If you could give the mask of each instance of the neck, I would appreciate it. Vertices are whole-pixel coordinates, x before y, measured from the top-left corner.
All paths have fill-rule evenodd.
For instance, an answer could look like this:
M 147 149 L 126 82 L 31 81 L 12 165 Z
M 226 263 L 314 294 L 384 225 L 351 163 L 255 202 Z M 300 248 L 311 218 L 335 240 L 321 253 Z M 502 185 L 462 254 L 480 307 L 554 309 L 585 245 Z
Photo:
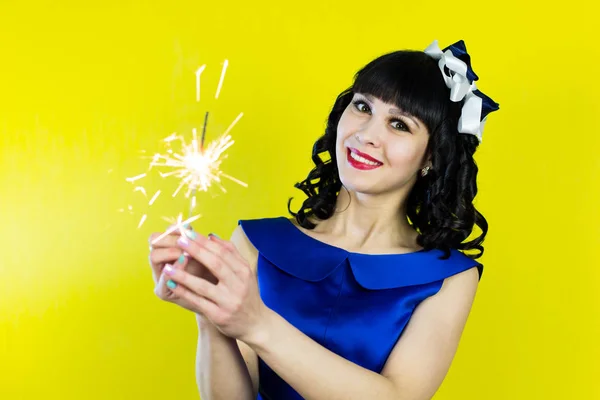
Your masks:
M 354 248 L 369 249 L 384 249 L 399 248 L 414 249 L 417 245 L 415 240 L 417 235 L 416 231 L 409 225 L 406 215 L 406 204 L 407 193 L 383 195 L 374 196 L 360 193 L 350 192 L 342 188 L 336 202 L 336 208 L 334 214 L 329 219 L 319 222 L 317 229 L 322 232 L 326 232 L 338 238 L 349 238 L 349 246 Z

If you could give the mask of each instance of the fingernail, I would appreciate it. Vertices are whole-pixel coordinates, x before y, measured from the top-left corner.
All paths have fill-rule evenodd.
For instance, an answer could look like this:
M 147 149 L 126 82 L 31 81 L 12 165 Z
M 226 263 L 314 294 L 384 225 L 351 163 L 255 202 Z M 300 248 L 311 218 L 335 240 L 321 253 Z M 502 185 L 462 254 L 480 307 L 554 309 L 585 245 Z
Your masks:
M 174 270 L 170 264 L 166 264 L 164 268 L 165 273 L 168 275 L 173 275 Z
M 185 247 L 189 246 L 189 242 L 187 238 L 184 236 L 180 236 L 177 241 L 177 243 L 184 247 Z
M 177 260 L 179 264 L 183 264 L 185 260 L 185 258 L 184 254 L 181 254 L 178 259 L 179 260 Z
M 183 227 L 186 229 L 193 229 L 191 228 L 189 223 L 185 223 L 184 225 L 183 223 Z
M 185 231 L 184 231 L 186 235 L 187 236 L 191 239 L 193 240 L 197 238 L 197 233 L 192 230 L 187 230 Z
M 220 238 L 217 234 L 211 233 L 210 232 L 209 237 L 216 237 L 217 239 L 221 239 Z
M 167 283 L 167 287 L 171 289 L 172 289 L 176 288 L 177 284 L 172 280 L 168 280 Z

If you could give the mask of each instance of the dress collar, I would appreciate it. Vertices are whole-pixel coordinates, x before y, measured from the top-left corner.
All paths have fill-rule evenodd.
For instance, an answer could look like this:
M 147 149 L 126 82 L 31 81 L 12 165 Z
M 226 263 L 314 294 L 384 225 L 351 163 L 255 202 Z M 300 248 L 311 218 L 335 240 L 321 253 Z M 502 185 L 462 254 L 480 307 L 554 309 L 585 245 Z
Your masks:
M 378 255 L 355 253 L 322 242 L 304 233 L 285 217 L 270 218 L 239 221 L 247 237 L 262 256 L 276 266 L 291 275 L 304 280 L 314 282 L 324 279 L 347 260 L 358 283 L 366 289 L 377 290 L 424 284 L 439 281 L 477 265 L 481 279 L 483 265 L 456 250 L 452 250 L 449 259 L 439 259 L 443 254 L 442 250 L 419 251 L 400 254 L 384 254 Z

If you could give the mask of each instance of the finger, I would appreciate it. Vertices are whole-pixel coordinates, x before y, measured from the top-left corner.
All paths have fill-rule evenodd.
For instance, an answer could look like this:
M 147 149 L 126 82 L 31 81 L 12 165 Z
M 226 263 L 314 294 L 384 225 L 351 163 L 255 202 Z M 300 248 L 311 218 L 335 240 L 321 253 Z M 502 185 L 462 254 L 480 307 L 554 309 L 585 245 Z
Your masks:
M 191 304 L 193 312 L 207 317 L 211 321 L 218 321 L 222 312 L 218 306 L 207 299 L 192 292 L 188 289 L 181 285 L 177 285 L 172 291 L 174 295 L 190 304 Z
M 161 248 L 153 249 L 150 253 L 149 257 L 150 263 L 154 265 L 159 264 L 163 264 L 167 262 L 174 262 L 179 259 L 183 252 L 179 247 L 171 247 L 167 248 Z
M 183 252 L 182 252 L 174 264 L 173 263 L 173 268 L 178 269 L 184 270 L 186 265 L 188 264 L 188 260 L 189 256 L 187 253 Z
M 187 258 L 180 249 L 176 247 L 166 248 L 155 249 L 150 253 L 149 257 L 149 261 L 152 271 L 153 279 L 156 284 L 160 275 L 164 267 L 165 263 L 173 263 L 178 268 L 183 268 L 187 263 Z
M 208 238 L 199 238 L 198 242 L 202 248 L 203 247 L 225 262 L 239 278 L 241 272 L 249 272 L 250 270 L 245 259 L 240 255 L 235 246 L 231 242 L 222 240 L 213 234 L 209 234 Z M 247 269 L 247 271 L 243 270 Z
M 170 296 L 173 292 L 167 287 L 167 282 L 170 278 L 166 277 L 164 273 L 160 273 L 158 280 L 158 282 L 156 283 L 154 292 L 158 298 L 159 297 L 162 300 L 168 301 Z
M 177 285 L 182 285 L 195 294 L 206 298 L 216 304 L 222 306 L 228 303 L 227 294 L 224 290 L 223 291 L 221 286 L 216 285 L 204 279 L 195 276 L 183 270 L 173 268 L 170 266 L 164 268 L 164 274 Z M 172 282 L 169 288 L 173 288 L 174 286 Z
M 179 247 L 185 251 L 193 258 L 208 269 L 219 281 L 229 288 L 233 289 L 237 289 L 241 284 L 240 278 L 236 275 L 228 263 L 221 257 L 210 251 L 204 247 L 204 243 L 208 242 L 207 238 L 201 235 L 196 235 L 191 239 L 181 236 L 177 242 Z
M 198 278 L 183 271 L 165 267 L 165 274 L 168 279 L 167 284 L 168 289 L 172 291 L 172 293 L 178 297 L 186 300 L 199 308 L 197 311 L 211 318 L 220 307 L 219 301 L 224 302 L 227 300 L 217 286 L 212 284 L 204 279 Z
M 220 256 L 228 263 L 229 263 L 233 271 L 237 274 L 241 272 L 249 272 L 250 270 L 246 260 L 241 255 L 233 243 L 229 241 L 224 240 L 213 234 L 209 234 L 208 240 L 205 244 L 206 248 L 215 254 Z M 248 271 L 244 271 L 244 269 L 248 269 Z

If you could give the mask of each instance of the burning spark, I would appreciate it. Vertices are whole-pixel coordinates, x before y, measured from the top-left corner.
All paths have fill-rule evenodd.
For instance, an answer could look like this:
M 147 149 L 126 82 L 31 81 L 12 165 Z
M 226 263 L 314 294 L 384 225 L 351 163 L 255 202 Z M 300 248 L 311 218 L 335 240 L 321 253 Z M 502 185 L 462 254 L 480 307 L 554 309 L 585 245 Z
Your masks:
M 133 208 L 130 204 L 129 206 L 128 204 L 127 211 L 129 214 L 133 214 Z M 125 212 L 126 210 L 127 209 L 121 208 L 116 211 L 121 212 Z
M 226 72 L 228 66 L 228 62 L 227 58 L 224 62 L 222 71 L 219 83 L 217 89 L 215 97 L 215 99 L 218 99 L 221 89 Z
M 226 193 L 225 189 L 221 184 L 221 177 L 226 178 L 247 188 L 247 184 L 221 171 L 220 166 L 225 157 L 224 152 L 235 143 L 228 134 L 241 118 L 243 113 L 239 114 L 220 138 L 212 142 L 205 148 L 204 143 L 208 114 L 206 113 L 201 141 L 199 144 L 196 129 L 192 129 L 192 139 L 189 145 L 184 138 L 174 133 L 163 140 L 168 148 L 165 154 L 154 154 L 149 167 L 168 167 L 173 169 L 168 172 L 159 172 L 162 178 L 174 176 L 179 179 L 180 183 L 172 195 L 175 198 L 182 188 L 187 187 L 185 197 L 189 198 L 192 193 L 191 210 L 196 206 L 195 195 L 196 190 L 207 191 L 214 182 Z M 174 143 L 181 145 L 177 152 L 172 147 Z
M 185 226 L 196 220 L 201 216 L 197 215 L 189 218 L 183 221 L 180 220 L 182 219 L 181 214 L 180 214 L 177 220 L 177 223 L 168 229 L 166 231 L 151 242 L 152 245 L 156 244 L 160 240 L 176 230 L 180 230 L 180 232 L 184 232 Z
M 153 196 L 149 202 L 149 205 L 151 205 L 155 202 L 156 198 L 160 195 L 161 191 L 159 189 Z
M 196 206 L 196 191 L 207 191 L 213 184 L 218 186 L 222 191 L 227 192 L 221 183 L 223 177 L 247 188 L 247 184 L 221 171 L 221 163 L 227 157 L 225 151 L 235 143 L 229 133 L 242 117 L 244 113 L 240 113 L 220 137 L 205 146 L 206 129 L 208 117 L 208 111 L 205 116 L 204 125 L 200 141 L 195 127 L 192 131 L 192 138 L 189 144 L 183 136 L 175 132 L 162 140 L 165 146 L 165 153 L 156 153 L 152 156 L 144 156 L 151 159 L 148 169 L 148 173 L 153 167 L 158 167 L 161 178 L 173 177 L 178 179 L 179 183 L 172 195 L 174 198 L 185 187 L 185 198 L 190 198 L 190 205 L 189 218 L 182 222 L 182 215 L 178 217 L 175 228 L 164 233 L 168 234 L 176 229 L 180 229 L 183 235 L 183 226 L 201 216 L 191 217 L 193 210 Z M 202 73 L 206 70 L 206 65 L 202 65 L 195 71 L 196 81 L 196 101 L 200 102 L 200 80 Z M 229 62 L 224 60 L 223 66 L 215 97 L 219 98 Z M 128 182 L 133 183 L 147 176 L 146 173 L 124 179 Z M 158 189 L 149 201 L 147 206 L 152 206 L 162 191 Z M 136 186 L 133 191 L 139 191 L 148 199 L 147 191 L 144 186 Z M 147 220 L 147 214 L 143 214 L 138 225 L 138 229 Z M 133 214 L 132 206 L 128 206 L 128 214 Z M 127 210 L 120 208 L 119 212 L 126 212 Z M 163 168 L 171 169 L 163 172 Z M 148 154 L 143 149 L 141 153 Z
M 144 187 L 140 186 L 136 186 L 138 187 L 135 187 L 134 191 L 140 191 L 146 198 L 147 196 L 147 195 Z
M 126 181 L 133 183 L 133 182 L 137 180 L 145 177 L 146 175 L 146 173 L 144 173 L 133 177 L 127 178 L 126 177 Z
M 235 143 L 229 134 L 224 134 L 218 139 L 209 143 L 203 151 L 195 137 L 189 145 L 181 135 L 176 138 L 180 144 L 180 150 L 169 153 L 155 155 L 150 165 L 151 167 L 167 167 L 173 169 L 168 172 L 160 173 L 163 178 L 172 176 L 180 180 L 180 184 L 175 191 L 172 196 L 175 197 L 183 187 L 187 187 L 185 197 L 189 197 L 194 190 L 207 191 L 213 183 L 217 184 L 225 193 L 226 189 L 220 184 L 222 176 L 247 188 L 247 184 L 222 172 L 220 168 L 222 161 L 226 158 L 225 151 Z M 172 143 L 169 140 L 167 144 Z

